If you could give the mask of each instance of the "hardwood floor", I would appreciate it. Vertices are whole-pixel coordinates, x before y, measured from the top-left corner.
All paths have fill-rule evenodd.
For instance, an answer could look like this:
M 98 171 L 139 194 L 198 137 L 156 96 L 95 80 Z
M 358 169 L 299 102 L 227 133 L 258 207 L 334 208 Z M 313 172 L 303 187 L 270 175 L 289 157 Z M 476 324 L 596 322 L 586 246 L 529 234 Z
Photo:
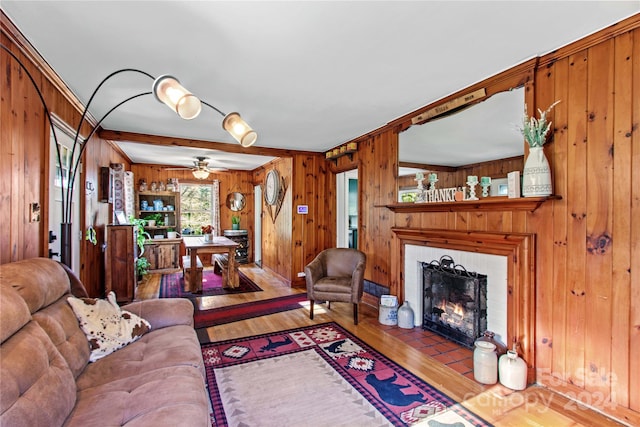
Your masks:
M 520 392 L 515 392 L 501 385 L 485 386 L 441 363 L 383 328 L 379 325 L 377 309 L 361 303 L 358 326 L 353 325 L 351 304 L 332 303 L 330 311 L 322 305 L 316 304 L 314 320 L 309 319 L 308 303 L 303 303 L 303 308 L 208 328 L 207 332 L 211 342 L 271 332 L 332 321 L 336 322 L 374 348 L 457 401 L 489 422 L 497 426 L 542 426 L 546 427 L 579 426 L 618 426 L 623 425 L 595 411 L 579 405 L 558 394 L 538 386 L 531 386 Z M 271 298 L 306 291 L 298 288 L 290 288 L 277 277 L 253 264 L 240 266 L 241 271 L 262 288 L 263 292 L 256 292 L 198 298 L 198 304 L 203 308 L 211 308 Z M 138 287 L 137 294 L 138 299 L 157 298 L 160 281 L 160 274 L 149 274 Z

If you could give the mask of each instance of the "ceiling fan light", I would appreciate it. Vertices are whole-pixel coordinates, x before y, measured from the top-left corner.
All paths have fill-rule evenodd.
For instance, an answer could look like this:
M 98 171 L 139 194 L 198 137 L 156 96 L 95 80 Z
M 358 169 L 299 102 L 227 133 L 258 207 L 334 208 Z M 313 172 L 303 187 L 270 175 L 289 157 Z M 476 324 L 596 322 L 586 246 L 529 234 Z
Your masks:
M 233 112 L 226 115 L 223 121 L 223 128 L 230 134 L 244 147 L 248 147 L 254 144 L 257 139 L 257 134 L 240 116 L 238 112 Z
M 164 103 L 178 114 L 182 118 L 188 120 L 192 119 L 198 116 L 201 110 L 201 101 L 195 96 L 186 90 L 175 77 L 168 75 L 164 75 L 157 77 L 153 84 L 153 93 L 157 100 Z
M 209 175 L 209 172 L 205 170 L 199 169 L 197 170 L 192 171 L 193 176 L 197 179 L 202 180 L 206 179 Z

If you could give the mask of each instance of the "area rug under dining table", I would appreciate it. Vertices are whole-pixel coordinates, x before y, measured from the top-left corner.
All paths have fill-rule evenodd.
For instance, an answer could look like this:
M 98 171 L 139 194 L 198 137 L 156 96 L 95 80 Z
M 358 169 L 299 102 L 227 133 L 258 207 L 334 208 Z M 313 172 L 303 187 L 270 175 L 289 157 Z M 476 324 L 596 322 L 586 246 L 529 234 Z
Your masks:
M 317 426 L 405 426 L 423 422 L 429 426 L 490 426 L 487 422 L 458 403 L 364 343 L 334 322 L 261 335 L 203 344 L 202 350 L 212 408 L 212 426 L 290 426 L 294 425 Z
M 241 272 L 238 272 L 239 278 L 239 286 L 236 288 L 227 288 L 223 287 L 222 276 L 214 272 L 213 268 L 205 268 L 203 271 L 203 292 L 195 294 L 185 291 L 183 273 L 179 272 L 163 274 L 160 281 L 159 294 L 159 298 L 169 298 L 180 297 L 193 298 L 207 296 L 234 294 L 248 292 L 258 292 L 263 290 Z

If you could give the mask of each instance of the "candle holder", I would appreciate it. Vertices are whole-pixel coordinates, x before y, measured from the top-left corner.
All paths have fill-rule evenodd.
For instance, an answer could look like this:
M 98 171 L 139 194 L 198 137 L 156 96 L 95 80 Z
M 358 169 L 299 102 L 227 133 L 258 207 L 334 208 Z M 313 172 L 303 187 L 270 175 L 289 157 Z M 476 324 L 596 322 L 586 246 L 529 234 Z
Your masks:
M 489 177 L 481 177 L 480 184 L 482 188 L 482 197 L 488 197 L 489 193 L 489 188 L 491 185 L 491 178 Z
M 432 173 L 428 175 L 429 189 L 429 190 L 433 190 L 435 189 L 435 185 L 438 181 L 437 175 L 434 173 Z
M 425 178 L 420 178 L 416 177 L 415 181 L 419 184 L 417 184 L 417 189 L 421 191 L 424 189 L 423 183 L 424 179 Z
M 474 181 L 467 181 L 467 185 L 469 186 L 469 197 L 466 198 L 466 200 L 479 200 L 476 196 L 476 185 L 478 185 L 478 181 L 477 179 Z

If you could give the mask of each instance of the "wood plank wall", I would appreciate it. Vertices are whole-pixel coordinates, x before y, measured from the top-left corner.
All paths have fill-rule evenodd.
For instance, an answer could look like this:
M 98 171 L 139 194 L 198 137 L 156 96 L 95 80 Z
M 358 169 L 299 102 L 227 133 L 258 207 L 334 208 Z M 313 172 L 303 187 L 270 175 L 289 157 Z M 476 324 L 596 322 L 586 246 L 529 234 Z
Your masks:
M 0 49 L 0 66 L 4 73 L 2 81 L 0 108 L 0 221 L 8 225 L 0 230 L 0 264 L 33 257 L 48 256 L 49 208 L 48 204 L 49 144 L 49 125 L 40 100 L 32 83 L 16 61 L 4 51 Z M 55 74 L 35 52 L 2 12 L 1 16 L 1 39 L 28 69 L 42 93 L 50 113 L 75 129 L 81 115 L 77 101 Z M 90 295 L 101 296 L 104 290 L 104 258 L 101 248 L 104 238 L 104 225 L 110 221 L 111 216 L 110 205 L 98 203 L 95 192 L 86 196 L 80 220 L 82 233 L 90 225 L 97 229 L 98 244 L 94 246 L 85 241 L 73 242 L 73 251 L 80 251 L 81 266 L 80 278 L 85 284 Z M 95 137 L 88 143 L 86 152 L 88 161 L 83 162 L 83 173 L 78 190 L 84 193 L 84 180 L 91 182 L 97 188 L 99 168 L 113 162 L 125 163 L 128 168 L 128 160 L 109 144 Z M 41 207 L 41 222 L 29 222 L 29 203 L 38 202 Z M 81 131 L 86 135 L 90 131 L 87 125 Z
M 304 267 L 313 260 L 318 253 L 324 249 L 336 246 L 336 176 L 331 170 L 331 164 L 321 152 L 319 155 L 293 155 L 292 216 L 292 283 L 296 286 L 305 286 L 305 279 L 297 276 L 299 272 L 304 272 Z M 308 205 L 308 214 L 297 214 L 297 205 Z
M 640 277 L 640 225 L 633 219 L 640 219 L 640 153 L 640 14 L 550 54 L 529 65 L 530 71 L 522 70 L 521 82 L 525 84 L 527 105 L 545 109 L 556 100 L 561 100 L 552 113 L 554 128 L 553 140 L 544 147 L 554 175 L 555 192 L 563 199 L 544 204 L 534 212 L 450 212 L 394 214 L 380 205 L 394 202 L 396 195 L 389 182 L 395 183 L 395 170 L 392 159 L 396 158 L 398 128 L 402 129 L 402 118 L 360 142 L 358 157 L 361 208 L 360 241 L 368 257 L 366 278 L 391 287 L 392 292 L 398 292 L 402 271 L 399 255 L 392 251 L 390 226 L 462 230 L 536 233 L 536 361 L 538 382 L 634 425 L 640 425 Z M 478 84 L 504 86 L 500 76 Z M 474 175 L 492 175 L 490 169 L 476 168 Z M 476 85 L 451 96 L 472 91 Z

